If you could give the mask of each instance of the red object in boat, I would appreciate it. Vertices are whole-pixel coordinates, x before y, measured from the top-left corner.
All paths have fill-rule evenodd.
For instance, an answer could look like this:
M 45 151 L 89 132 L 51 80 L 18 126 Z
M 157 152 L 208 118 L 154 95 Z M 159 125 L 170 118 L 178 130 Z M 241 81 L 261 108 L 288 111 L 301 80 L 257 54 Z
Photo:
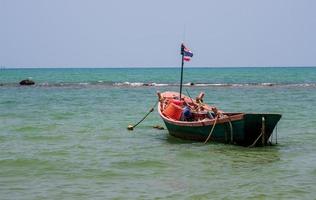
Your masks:
M 178 105 L 176 105 L 176 104 L 172 102 L 168 104 L 164 110 L 163 113 L 166 117 L 176 120 L 180 120 L 182 113 L 182 108 Z
M 184 102 L 176 99 L 172 99 L 171 102 L 175 104 L 175 105 L 182 106 L 183 106 Z

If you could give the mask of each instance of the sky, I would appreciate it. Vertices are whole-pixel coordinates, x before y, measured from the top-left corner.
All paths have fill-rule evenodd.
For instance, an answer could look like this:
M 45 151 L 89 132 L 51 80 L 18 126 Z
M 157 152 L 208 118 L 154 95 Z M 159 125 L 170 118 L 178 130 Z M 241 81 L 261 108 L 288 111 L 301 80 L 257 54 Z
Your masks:
M 74 0 L 0 0 L 0 66 L 11 67 L 177 67 L 181 65 L 180 46 L 182 40 L 194 52 L 193 60 L 185 65 L 193 67 L 227 67 L 316 66 L 316 1 L 312 0 L 200 0 L 193 1 L 185 0 Z

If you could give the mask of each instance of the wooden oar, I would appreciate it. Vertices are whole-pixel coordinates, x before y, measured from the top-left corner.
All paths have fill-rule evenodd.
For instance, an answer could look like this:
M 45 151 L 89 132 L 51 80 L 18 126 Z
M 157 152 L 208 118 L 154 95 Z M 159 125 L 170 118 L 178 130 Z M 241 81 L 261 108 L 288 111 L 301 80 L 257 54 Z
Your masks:
M 150 113 L 154 111 L 154 108 L 157 104 L 159 100 L 157 101 L 156 101 L 155 105 L 151 108 L 147 114 L 137 123 L 134 125 L 128 125 L 127 129 L 130 130 L 132 130 L 143 121 L 145 120 Z

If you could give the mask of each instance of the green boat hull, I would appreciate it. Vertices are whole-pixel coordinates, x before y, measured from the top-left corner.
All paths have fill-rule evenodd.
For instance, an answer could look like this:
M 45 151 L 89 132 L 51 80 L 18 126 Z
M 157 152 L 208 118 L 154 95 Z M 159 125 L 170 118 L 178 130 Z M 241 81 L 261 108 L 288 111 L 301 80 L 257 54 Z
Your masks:
M 237 120 L 233 120 L 228 122 L 216 124 L 209 140 L 210 141 L 235 144 L 245 146 L 253 145 L 260 146 L 268 144 L 271 135 L 274 129 L 281 117 L 281 114 L 248 114 L 244 113 L 242 118 Z M 201 141 L 205 141 L 209 135 L 213 126 L 214 125 L 189 126 L 185 126 L 163 119 L 166 126 L 168 130 L 170 135 L 183 139 Z

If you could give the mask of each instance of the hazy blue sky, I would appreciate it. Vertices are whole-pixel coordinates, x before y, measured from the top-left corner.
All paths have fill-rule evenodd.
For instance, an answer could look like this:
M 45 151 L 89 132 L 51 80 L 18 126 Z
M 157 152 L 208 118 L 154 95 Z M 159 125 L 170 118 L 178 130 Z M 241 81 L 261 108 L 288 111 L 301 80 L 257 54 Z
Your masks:
M 193 1 L 177 0 L 43 0 L 0 0 L 0 64 L 9 67 L 113 67 L 180 66 L 179 48 L 184 36 L 184 26 L 186 31 L 185 38 L 187 44 L 195 54 L 193 59 L 187 66 L 219 67 L 224 66 L 316 66 L 316 1 L 312 0 L 200 0 Z

